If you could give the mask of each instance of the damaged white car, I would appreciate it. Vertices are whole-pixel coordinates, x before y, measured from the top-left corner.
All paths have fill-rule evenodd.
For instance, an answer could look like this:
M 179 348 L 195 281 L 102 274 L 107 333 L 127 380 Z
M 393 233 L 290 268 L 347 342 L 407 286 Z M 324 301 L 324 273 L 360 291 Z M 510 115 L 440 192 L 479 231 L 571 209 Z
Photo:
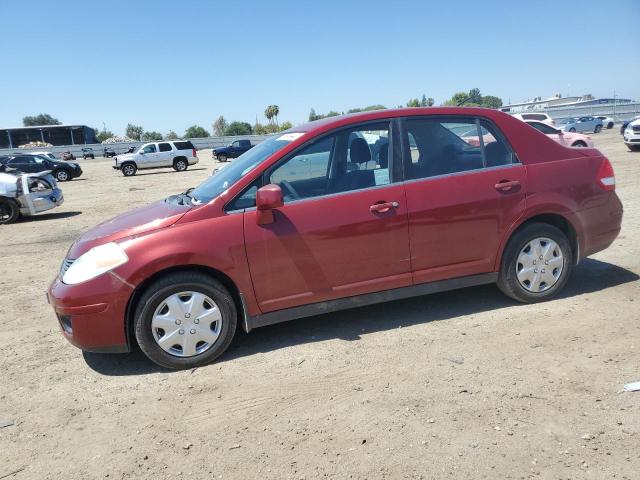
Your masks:
M 31 216 L 55 208 L 63 203 L 63 195 L 52 175 L 48 172 L 27 174 L 16 172 L 15 174 L 9 173 L 0 173 L 0 224 L 7 224 L 15 222 L 21 216 Z

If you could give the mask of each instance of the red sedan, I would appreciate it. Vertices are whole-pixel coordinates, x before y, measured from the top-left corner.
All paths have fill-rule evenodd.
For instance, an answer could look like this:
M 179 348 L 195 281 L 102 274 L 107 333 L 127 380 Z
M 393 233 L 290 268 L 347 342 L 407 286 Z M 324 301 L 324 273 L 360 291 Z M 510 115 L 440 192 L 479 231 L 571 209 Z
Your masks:
M 192 367 L 212 361 L 226 350 L 239 326 L 246 330 L 283 321 L 363 305 L 493 282 L 507 295 L 520 302 L 538 302 L 555 296 L 565 285 L 575 263 L 609 246 L 619 234 L 623 209 L 616 194 L 613 166 L 598 150 L 566 148 L 517 119 L 496 110 L 476 108 L 413 108 L 359 113 L 311 122 L 264 141 L 192 190 L 116 217 L 88 231 L 73 244 L 48 294 L 65 337 L 76 346 L 89 351 L 125 352 L 137 343 L 151 360 L 170 369 Z

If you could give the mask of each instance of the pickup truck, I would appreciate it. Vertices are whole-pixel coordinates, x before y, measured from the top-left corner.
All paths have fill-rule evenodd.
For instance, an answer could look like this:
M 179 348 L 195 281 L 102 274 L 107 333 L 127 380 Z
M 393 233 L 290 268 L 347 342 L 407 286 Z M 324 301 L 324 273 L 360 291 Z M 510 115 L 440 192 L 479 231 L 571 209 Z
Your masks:
M 227 146 L 215 148 L 213 149 L 212 154 L 215 159 L 221 162 L 226 162 L 230 158 L 236 158 L 244 153 L 253 147 L 250 140 L 236 140 Z

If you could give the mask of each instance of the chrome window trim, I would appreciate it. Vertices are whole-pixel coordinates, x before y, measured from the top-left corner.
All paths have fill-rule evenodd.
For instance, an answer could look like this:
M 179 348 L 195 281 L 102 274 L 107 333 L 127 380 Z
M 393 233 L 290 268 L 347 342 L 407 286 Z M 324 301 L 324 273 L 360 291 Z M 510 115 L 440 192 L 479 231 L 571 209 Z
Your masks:
M 415 179 L 407 179 L 402 183 L 407 184 L 422 181 L 427 181 L 435 179 L 439 179 L 476 173 L 490 171 L 506 169 L 518 167 L 523 167 L 522 163 L 514 163 L 496 166 L 456 172 L 433 176 L 417 178 Z

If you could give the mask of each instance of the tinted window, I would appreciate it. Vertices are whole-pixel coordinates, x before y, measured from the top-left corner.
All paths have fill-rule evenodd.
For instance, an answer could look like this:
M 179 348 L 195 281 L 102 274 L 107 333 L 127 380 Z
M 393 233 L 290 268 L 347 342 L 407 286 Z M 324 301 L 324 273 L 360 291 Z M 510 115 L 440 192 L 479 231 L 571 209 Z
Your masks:
M 160 152 L 164 152 L 171 151 L 172 149 L 171 145 L 168 143 L 160 143 L 159 146 L 159 150 Z
M 240 145 L 240 141 L 234 141 L 231 146 L 234 147 L 239 147 Z
M 318 140 L 300 151 L 273 170 L 268 182 L 278 184 L 282 189 L 285 202 L 306 198 L 373 187 L 390 183 L 389 166 L 389 123 L 385 122 L 341 131 Z
M 419 118 L 406 121 L 408 137 L 405 141 L 409 148 L 410 154 L 410 160 L 407 170 L 407 177 L 411 179 L 424 178 L 480 169 L 511 163 L 511 152 L 490 123 L 473 118 L 457 119 Z
M 548 125 L 538 122 L 527 122 L 529 125 L 541 132 L 545 134 L 556 134 L 557 132 L 555 128 L 551 127 Z
M 177 142 L 174 142 L 176 149 L 181 150 L 194 149 L 194 148 L 193 144 L 189 141 L 181 141 Z
M 523 117 L 523 119 L 530 120 L 537 120 L 541 121 L 546 120 L 547 116 L 544 114 L 524 114 Z

